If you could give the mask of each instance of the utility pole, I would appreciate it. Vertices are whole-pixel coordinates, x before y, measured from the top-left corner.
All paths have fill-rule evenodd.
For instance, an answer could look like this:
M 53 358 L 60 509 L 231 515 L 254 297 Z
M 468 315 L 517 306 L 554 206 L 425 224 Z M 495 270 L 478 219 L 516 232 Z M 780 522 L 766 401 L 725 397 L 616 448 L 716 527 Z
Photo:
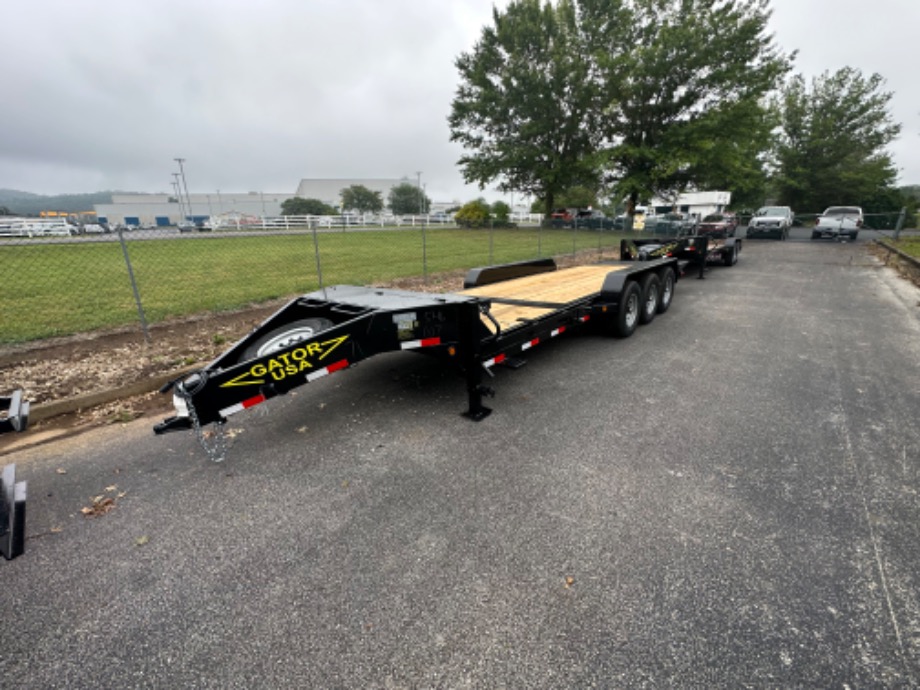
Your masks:
M 192 204 L 188 190 L 188 188 L 183 166 L 184 158 L 175 158 L 174 160 L 178 162 L 183 185 L 184 187 L 185 193 L 188 209 L 188 215 L 193 216 Z
M 179 173 L 172 173 L 175 178 L 172 182 L 173 189 L 175 190 L 177 199 L 179 206 L 180 216 L 179 221 L 182 222 L 186 220 L 186 215 L 182 196 L 179 185 L 178 179 Z

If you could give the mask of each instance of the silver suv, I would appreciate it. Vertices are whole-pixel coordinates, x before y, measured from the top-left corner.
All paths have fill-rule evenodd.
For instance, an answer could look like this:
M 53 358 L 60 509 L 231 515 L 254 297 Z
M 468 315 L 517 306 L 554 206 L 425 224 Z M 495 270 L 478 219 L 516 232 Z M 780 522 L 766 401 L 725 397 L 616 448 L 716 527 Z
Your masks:
M 794 214 L 791 208 L 787 206 L 767 206 L 758 210 L 752 218 L 748 226 L 746 234 L 747 238 L 773 238 L 786 241 L 794 220 Z

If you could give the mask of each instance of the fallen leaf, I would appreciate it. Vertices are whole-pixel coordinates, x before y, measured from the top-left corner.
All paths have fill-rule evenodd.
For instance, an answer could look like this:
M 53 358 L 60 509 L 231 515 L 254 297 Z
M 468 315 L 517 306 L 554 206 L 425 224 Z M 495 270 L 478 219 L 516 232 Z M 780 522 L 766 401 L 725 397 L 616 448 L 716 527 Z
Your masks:
M 111 485 L 105 488 L 106 493 L 107 492 L 113 492 L 117 490 L 118 489 L 118 485 Z
M 62 475 L 67 474 L 67 470 L 62 468 L 58 468 L 56 471 L 57 474 Z
M 142 536 L 135 539 L 135 545 L 138 546 L 142 546 L 148 543 L 149 542 L 149 538 L 146 534 Z
M 565 588 L 570 588 L 574 583 L 574 578 L 568 575 L 565 579 Z

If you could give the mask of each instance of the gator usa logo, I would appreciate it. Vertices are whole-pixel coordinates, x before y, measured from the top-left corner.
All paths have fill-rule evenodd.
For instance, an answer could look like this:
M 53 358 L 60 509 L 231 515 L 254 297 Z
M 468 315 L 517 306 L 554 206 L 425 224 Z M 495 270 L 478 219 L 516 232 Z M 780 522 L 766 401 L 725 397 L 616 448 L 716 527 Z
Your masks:
M 286 352 L 278 354 L 263 362 L 256 363 L 243 373 L 221 384 L 221 387 L 228 387 L 258 385 L 265 384 L 268 380 L 281 381 L 289 377 L 313 370 L 334 351 L 348 339 L 349 335 L 345 335 L 320 342 L 313 342 Z

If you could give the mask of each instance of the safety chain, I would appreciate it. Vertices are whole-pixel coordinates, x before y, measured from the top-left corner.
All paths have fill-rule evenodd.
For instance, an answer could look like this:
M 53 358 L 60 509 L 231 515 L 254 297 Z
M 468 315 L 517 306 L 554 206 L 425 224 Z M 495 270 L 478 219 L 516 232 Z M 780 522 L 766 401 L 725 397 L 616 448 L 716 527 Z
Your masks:
M 196 437 L 210 460 L 216 463 L 222 462 L 226 458 L 227 446 L 225 428 L 225 421 L 214 422 L 214 429 L 212 433 L 213 443 L 209 442 L 209 433 L 204 430 L 201 424 L 192 400 L 192 395 L 186 391 L 184 386 L 180 383 L 176 387 L 179 396 L 185 401 Z

